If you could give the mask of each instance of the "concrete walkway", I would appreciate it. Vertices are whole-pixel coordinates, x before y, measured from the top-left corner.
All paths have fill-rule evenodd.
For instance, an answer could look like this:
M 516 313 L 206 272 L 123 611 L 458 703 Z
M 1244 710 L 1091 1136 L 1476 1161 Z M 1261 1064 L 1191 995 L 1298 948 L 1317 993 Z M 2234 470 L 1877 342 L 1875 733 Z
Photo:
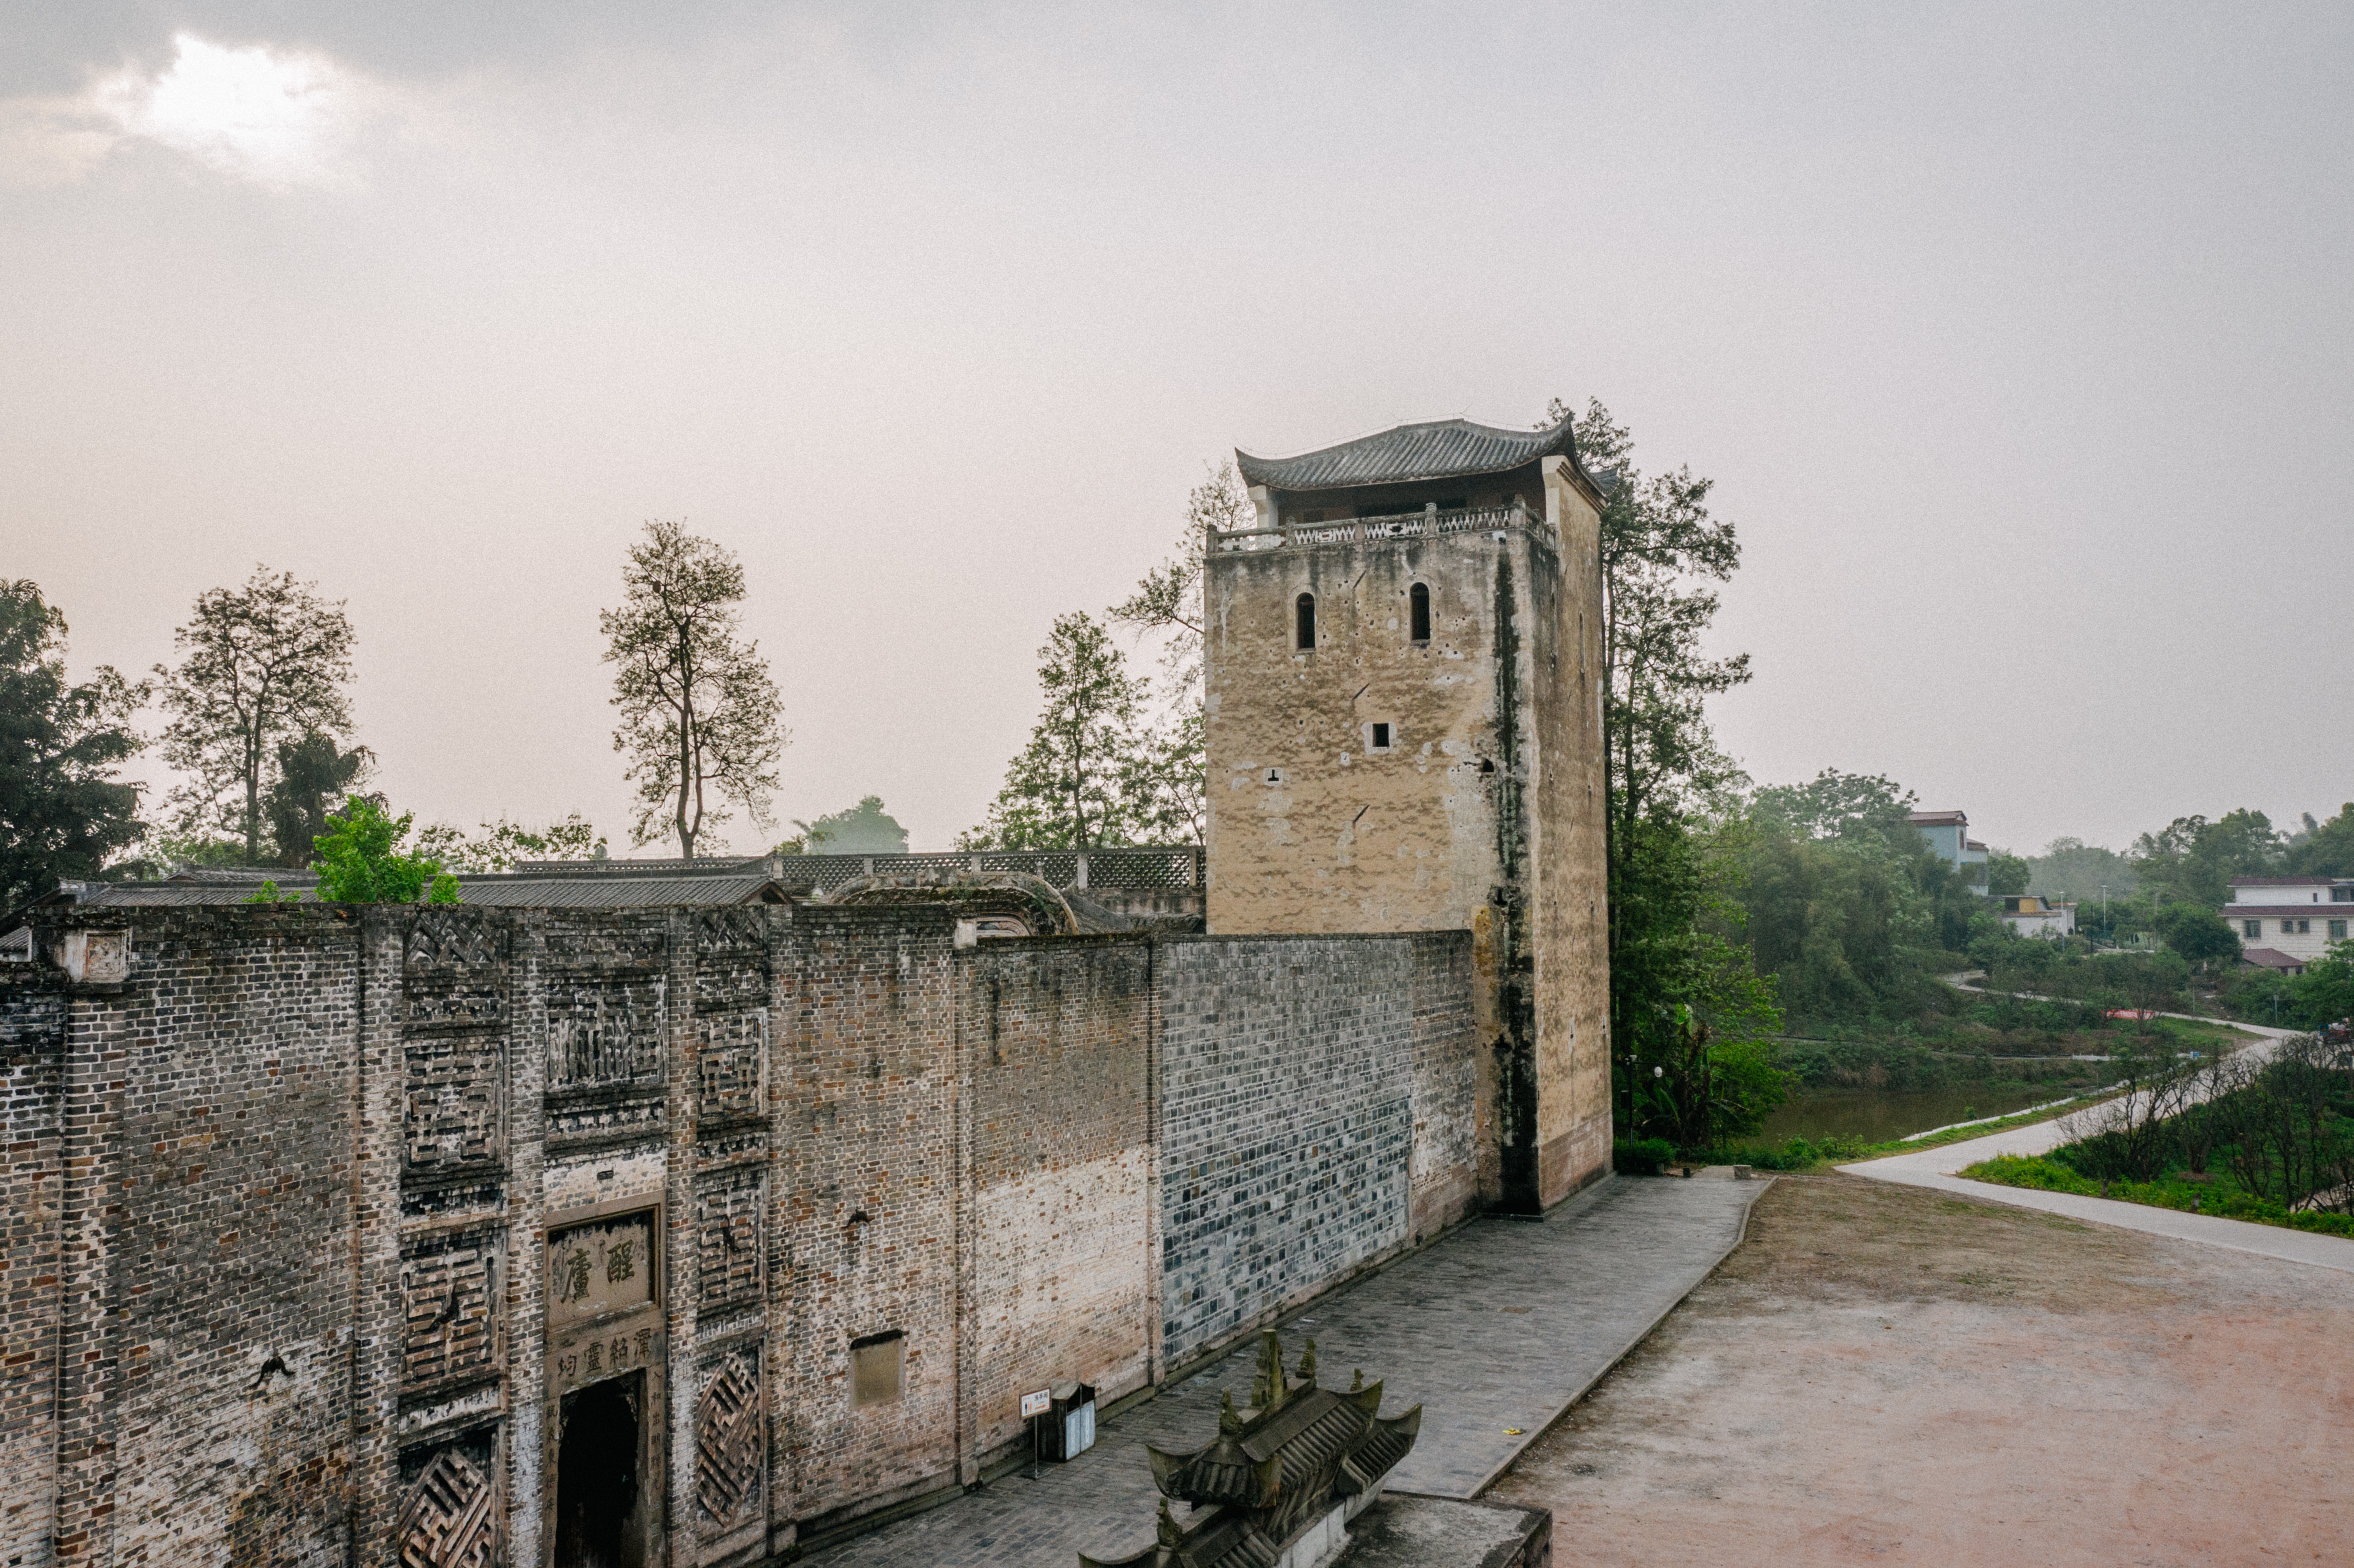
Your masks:
M 2083 1129 L 2073 1116 L 1937 1147 L 1838 1167 L 1843 1171 L 1869 1178 L 1947 1191 L 1979 1201 L 2042 1211 L 2132 1230 L 2354 1273 L 2354 1240 L 2113 1200 L 2009 1187 L 1964 1179 L 1956 1172 L 1998 1155 L 2034 1156 L 2047 1153 L 2081 1135 Z M 2260 1044 L 2245 1048 L 2245 1054 L 2265 1054 L 2296 1032 L 2233 1022 L 2228 1026 L 2264 1037 Z M 1959 990 L 1981 990 L 1947 976 Z M 2159 1016 L 2189 1019 L 2191 1015 L 2167 1013 Z
M 1281 1327 L 1288 1362 L 1313 1336 L 1322 1380 L 1345 1388 L 1353 1368 L 1384 1383 L 1386 1414 L 1420 1403 L 1425 1414 L 1416 1447 L 1389 1477 L 1390 1490 L 1450 1499 L 1470 1499 L 1634 1346 L 1740 1242 L 1749 1207 L 1768 1183 L 1712 1179 L 1610 1179 L 1562 1205 L 1542 1222 L 1483 1219 L 1308 1308 Z M 1033 1481 L 1011 1475 L 944 1505 L 812 1556 L 831 1568 L 921 1563 L 949 1568 L 1072 1568 L 1078 1552 L 1114 1556 L 1149 1543 L 1156 1496 L 1142 1446 L 1187 1449 L 1214 1438 L 1221 1389 L 1247 1403 L 1255 1355 L 1247 1345 L 1216 1364 L 1102 1423 L 1096 1450 Z

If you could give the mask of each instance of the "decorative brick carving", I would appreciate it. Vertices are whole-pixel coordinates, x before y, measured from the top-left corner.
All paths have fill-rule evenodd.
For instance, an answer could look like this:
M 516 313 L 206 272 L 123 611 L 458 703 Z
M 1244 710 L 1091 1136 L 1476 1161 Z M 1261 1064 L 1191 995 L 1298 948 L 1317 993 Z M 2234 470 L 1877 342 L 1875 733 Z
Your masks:
M 413 1172 L 432 1172 L 494 1161 L 504 1157 L 501 1105 L 504 1078 L 501 1043 L 496 1036 L 454 1035 L 411 1039 L 405 1043 L 404 1139 L 407 1167 Z
M 698 1406 L 696 1426 L 696 1499 L 705 1535 L 720 1535 L 757 1516 L 765 1468 L 758 1347 L 753 1344 L 733 1352 L 704 1367 L 704 1391 Z
M 429 907 L 419 910 L 412 923 L 406 949 L 406 963 L 408 969 L 477 968 L 500 962 L 505 956 L 506 924 L 491 910 L 457 907 Z
M 491 1568 L 496 1560 L 497 1520 L 494 1486 L 485 1470 L 454 1445 L 436 1453 L 411 1486 L 401 1508 L 396 1529 L 401 1568 Z
M 711 907 L 698 910 L 692 916 L 694 938 L 698 954 L 706 956 L 723 952 L 738 952 L 758 955 L 765 953 L 769 920 L 762 906 Z
M 766 1184 L 758 1170 L 745 1170 L 703 1183 L 697 1191 L 697 1219 L 699 1237 L 699 1296 L 705 1308 L 758 1297 L 761 1280 L 761 1217 Z
M 494 983 L 462 983 L 427 987 L 411 983 L 403 999 L 403 1023 L 408 1033 L 495 1027 L 504 1021 L 505 1011 L 504 987 Z
M 756 1116 L 762 1113 L 761 1086 L 767 1032 L 767 1012 L 712 1014 L 700 1023 L 698 1119 L 709 1121 Z
M 553 1091 L 657 1079 L 662 1075 L 663 983 L 659 978 L 549 984 L 547 1001 L 548 1085 Z
M 404 1326 L 401 1382 L 404 1390 L 420 1389 L 495 1374 L 502 1365 L 496 1317 L 501 1255 L 495 1233 L 477 1233 L 429 1239 L 403 1258 L 400 1270 Z
M 546 937 L 546 961 L 551 969 L 634 970 L 659 971 L 665 962 L 666 938 L 662 928 L 621 928 L 600 923 L 550 929 Z

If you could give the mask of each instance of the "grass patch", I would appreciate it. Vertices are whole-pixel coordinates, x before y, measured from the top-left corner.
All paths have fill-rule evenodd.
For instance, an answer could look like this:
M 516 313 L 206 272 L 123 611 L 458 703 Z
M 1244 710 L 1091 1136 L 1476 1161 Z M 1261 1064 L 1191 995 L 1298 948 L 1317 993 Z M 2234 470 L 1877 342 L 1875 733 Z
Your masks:
M 1780 1146 L 1748 1145 L 1693 1154 L 1695 1162 L 1720 1164 L 1746 1164 L 1762 1171 L 1801 1171 L 1916 1151 L 1965 1141 L 2020 1127 L 2035 1125 L 2072 1114 L 2099 1101 L 2102 1096 L 2087 1095 L 2006 1117 L 1948 1128 L 1928 1135 L 1871 1143 L 1857 1138 L 1831 1137 L 1815 1140 L 1794 1137 Z
M 2100 1197 L 2190 1213 L 2200 1213 L 2307 1232 L 2354 1238 L 2354 1214 L 2288 1210 L 2277 1202 L 2245 1192 L 2222 1173 L 2211 1173 L 2203 1181 L 2185 1173 L 2170 1172 L 2151 1182 L 2112 1181 L 2105 1193 L 2101 1183 L 2062 1162 L 2045 1157 L 1999 1155 L 1964 1169 L 1959 1174 L 1969 1179 L 2018 1188 Z

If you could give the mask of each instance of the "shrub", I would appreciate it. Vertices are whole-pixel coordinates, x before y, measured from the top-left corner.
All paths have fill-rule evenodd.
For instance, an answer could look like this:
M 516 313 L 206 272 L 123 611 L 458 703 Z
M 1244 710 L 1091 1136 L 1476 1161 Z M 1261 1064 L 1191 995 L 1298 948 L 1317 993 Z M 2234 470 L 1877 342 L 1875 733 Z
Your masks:
M 1664 1138 L 1618 1141 L 1614 1148 L 1614 1167 L 1618 1173 L 1636 1175 L 1656 1175 L 1675 1158 L 1675 1150 L 1672 1144 Z

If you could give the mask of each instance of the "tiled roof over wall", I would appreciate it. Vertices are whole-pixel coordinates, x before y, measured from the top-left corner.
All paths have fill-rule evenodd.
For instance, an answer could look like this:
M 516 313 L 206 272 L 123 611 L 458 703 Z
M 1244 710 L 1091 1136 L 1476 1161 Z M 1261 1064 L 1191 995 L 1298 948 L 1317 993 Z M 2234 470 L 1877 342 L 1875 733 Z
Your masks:
M 1541 430 L 1511 430 L 1453 419 L 1400 426 L 1383 432 L 1290 458 L 1261 458 L 1236 450 L 1237 463 L 1246 483 L 1291 491 L 1306 491 L 1434 480 L 1505 471 L 1554 454 L 1576 459 L 1570 419 Z

